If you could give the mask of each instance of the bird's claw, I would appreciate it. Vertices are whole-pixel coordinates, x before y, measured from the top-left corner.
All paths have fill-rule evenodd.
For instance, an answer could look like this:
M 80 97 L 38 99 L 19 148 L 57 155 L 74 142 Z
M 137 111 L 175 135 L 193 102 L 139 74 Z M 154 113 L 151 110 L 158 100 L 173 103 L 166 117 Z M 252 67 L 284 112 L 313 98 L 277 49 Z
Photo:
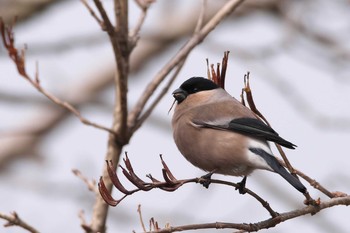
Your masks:
M 242 180 L 242 181 L 237 183 L 238 187 L 235 188 L 235 190 L 238 190 L 241 195 L 242 193 L 242 195 L 246 193 L 245 184 L 246 186 L 246 181 L 247 177 L 245 175 L 243 179 Z
M 199 182 L 201 184 L 206 188 L 208 189 L 210 184 L 211 184 L 211 177 L 213 173 L 214 172 L 210 172 L 202 176 L 201 177 L 201 178 Z

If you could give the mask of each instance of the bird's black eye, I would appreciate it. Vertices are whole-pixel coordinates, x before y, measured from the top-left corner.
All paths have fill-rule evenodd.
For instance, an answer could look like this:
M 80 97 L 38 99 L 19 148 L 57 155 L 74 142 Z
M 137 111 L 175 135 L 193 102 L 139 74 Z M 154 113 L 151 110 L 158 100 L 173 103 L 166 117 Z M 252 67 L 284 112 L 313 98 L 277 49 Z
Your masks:
M 194 88 L 193 89 L 193 93 L 195 93 L 199 91 L 200 90 L 196 87 Z

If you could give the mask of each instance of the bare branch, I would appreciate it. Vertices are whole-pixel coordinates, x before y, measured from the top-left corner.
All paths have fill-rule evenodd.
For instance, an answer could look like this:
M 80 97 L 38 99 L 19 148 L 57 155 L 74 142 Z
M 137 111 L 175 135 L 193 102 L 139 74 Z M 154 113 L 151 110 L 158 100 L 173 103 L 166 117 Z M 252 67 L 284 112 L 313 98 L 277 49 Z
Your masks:
M 147 110 L 142 114 L 134 127 L 135 128 L 130 129 L 130 134 L 134 133 L 137 129 L 141 127 L 141 126 L 144 122 L 150 115 L 154 109 L 167 92 L 181 70 L 185 62 L 185 59 L 178 64 L 178 65 L 175 72 L 174 73 L 166 85 L 151 104 Z
M 204 21 L 206 8 L 207 8 L 207 0 L 202 0 L 202 2 L 199 16 L 197 22 L 194 32 L 195 34 L 201 32 L 199 31 L 203 28 L 202 27 Z
M 90 180 L 85 177 L 78 169 L 72 169 L 73 174 L 82 180 L 86 185 L 89 190 L 95 193 L 98 193 L 98 189 L 96 187 L 96 181 L 94 180 Z
M 311 185 L 311 186 L 320 191 L 324 194 L 328 196 L 329 198 L 333 198 L 336 197 L 335 193 L 330 191 L 327 189 L 314 179 L 310 177 L 304 173 L 297 169 L 293 168 L 294 169 L 294 173 L 301 177 Z M 286 165 L 284 161 L 278 158 L 277 158 L 282 165 L 286 167 Z
M 313 215 L 319 212 L 324 209 L 339 205 L 343 205 L 346 206 L 350 205 L 350 196 L 348 195 L 344 197 L 334 198 L 327 201 L 323 202 L 318 206 L 309 206 L 291 211 L 282 213 L 275 217 L 267 219 L 266 220 L 254 223 L 231 223 L 221 222 L 198 224 L 184 225 L 182 226 L 168 227 L 155 231 L 151 231 L 147 233 L 169 233 L 183 231 L 203 229 L 233 229 L 242 230 L 238 232 L 253 232 L 273 227 L 285 221 L 292 219 L 309 214 Z
M 130 47 L 128 35 L 128 0 L 114 0 L 114 8 L 116 19 L 116 25 L 114 28 L 100 0 L 94 0 L 95 5 L 99 11 L 106 26 L 106 31 L 108 34 L 114 53 L 114 57 L 116 65 L 116 71 L 114 79 L 114 86 L 116 91 L 115 98 L 115 102 L 112 127 L 116 134 L 110 134 L 108 141 L 107 152 L 105 158 L 107 161 L 111 161 L 115 164 L 118 164 L 122 147 L 127 144 L 129 139 L 128 135 L 127 120 L 128 109 L 127 104 L 127 99 L 129 67 L 129 63 Z M 100 195 L 96 195 L 92 219 L 91 222 L 91 227 L 94 232 L 105 232 L 108 207 Z M 112 187 L 112 182 L 108 178 L 108 170 L 103 168 L 101 180 L 105 178 L 105 182 L 99 183 L 99 191 L 104 190 L 105 198 L 109 198 Z
M 107 31 L 107 33 L 111 36 L 113 33 L 114 35 L 114 28 L 103 6 L 100 0 L 94 0 L 94 2 L 100 14 L 103 21 L 102 22 L 98 21 L 99 25 L 100 25 L 102 30 Z
M 224 228 L 237 229 L 241 232 L 250 232 L 273 227 L 282 222 L 305 215 L 309 214 L 313 215 L 322 210 L 337 205 L 350 205 L 350 196 L 341 192 L 337 192 L 335 198 L 322 202 L 318 200 L 316 205 L 312 205 L 302 208 L 280 214 L 275 212 L 270 206 L 268 202 L 264 201 L 261 197 L 249 189 L 245 188 L 246 192 L 260 202 L 263 206 L 270 213 L 271 218 L 265 220 L 260 222 L 247 224 L 243 223 L 219 223 L 221 222 L 214 223 L 194 224 L 175 227 L 168 226 L 162 229 L 153 227 L 156 230 L 148 232 L 172 232 L 201 229 L 222 229 Z M 118 204 L 127 196 L 140 191 L 149 191 L 155 188 L 159 188 L 163 190 L 172 192 L 175 191 L 183 185 L 190 183 L 203 183 L 205 178 L 196 178 L 180 180 L 177 179 L 173 176 L 166 163 L 162 159 L 163 169 L 163 174 L 164 182 L 157 180 L 150 175 L 146 176 L 151 179 L 151 183 L 143 182 L 134 172 L 129 159 L 127 157 L 124 161 L 126 168 L 123 168 L 123 174 L 138 188 L 127 192 L 120 200 L 115 200 L 103 187 L 103 181 L 101 178 L 99 185 L 101 194 L 107 203 L 114 206 Z M 227 186 L 239 187 L 239 185 L 231 182 L 221 180 L 211 179 L 210 182 L 216 184 L 229 185 Z M 112 176 L 117 176 L 115 172 Z M 111 166 L 111 164 L 107 164 L 107 166 Z
M 95 19 L 102 29 L 104 29 L 105 25 L 104 27 L 104 22 L 99 18 L 95 12 L 90 6 L 86 0 L 81 0 L 82 4 L 87 8 L 93 18 Z
M 124 196 L 117 200 L 112 197 L 109 192 L 105 187 L 103 179 L 101 177 L 99 184 L 98 184 L 101 195 L 106 202 L 107 203 L 112 206 L 116 206 L 117 205 L 128 196 L 140 191 L 150 191 L 156 188 L 169 192 L 174 192 L 185 184 L 192 183 L 197 183 L 201 184 L 208 183 L 208 178 L 201 177 L 199 178 L 193 178 L 180 180 L 176 179 L 163 159 L 162 156 L 160 156 L 163 167 L 162 171 L 164 180 L 164 182 L 160 181 L 156 179 L 151 175 L 146 175 L 153 182 L 149 183 L 144 181 L 137 176 L 132 168 L 130 160 L 126 157 L 124 161 L 126 168 L 121 166 L 124 175 L 132 184 L 136 186 L 136 189 L 128 191 L 120 182 L 114 166 L 112 162 L 107 162 L 107 169 L 109 172 L 110 179 L 112 180 L 114 185 L 118 190 L 124 194 Z M 269 203 L 262 198 L 254 192 L 248 188 L 244 188 L 245 193 L 255 198 L 269 213 L 273 217 L 278 216 L 278 213 L 273 210 L 270 206 Z M 238 184 L 226 181 L 214 179 L 210 179 L 209 182 L 214 184 L 218 184 L 230 186 L 237 188 L 241 186 Z
M 131 46 L 134 47 L 136 44 L 139 38 L 139 33 L 146 17 L 147 13 L 147 11 L 150 6 L 154 1 L 155 0 L 135 0 L 136 4 L 138 5 L 141 10 L 141 13 L 134 29 L 130 31 L 129 37 L 131 42 Z
M 0 27 L 2 39 L 11 59 L 13 60 L 15 64 L 19 74 L 25 79 L 37 90 L 45 96 L 50 100 L 56 104 L 66 109 L 75 115 L 83 124 L 91 126 L 99 129 L 104 130 L 112 134 L 116 134 L 112 129 L 90 121 L 81 115 L 78 109 L 77 109 L 69 103 L 60 99 L 52 94 L 46 90 L 40 85 L 40 81 L 38 75 L 38 70 L 36 70 L 34 79 L 27 74 L 25 67 L 25 51 L 23 48 L 19 53 L 14 44 L 14 35 L 12 31 L 12 27 L 6 27 L 0 19 Z
M 92 231 L 91 227 L 88 223 L 87 225 L 86 219 L 84 213 L 84 212 L 82 209 L 80 212 L 79 210 L 78 216 L 80 220 L 81 224 L 81 226 L 84 230 L 87 233 Z
M 147 230 L 146 230 L 142 215 L 141 209 L 141 205 L 139 204 L 137 209 L 138 215 L 139 213 L 139 218 L 142 228 L 144 232 L 147 232 Z
M 114 1 L 116 18 L 117 22 L 115 28 L 109 18 L 100 0 L 93 0 L 101 16 L 106 27 L 104 28 L 108 34 L 114 51 L 115 60 L 117 67 L 117 71 L 115 77 L 116 96 L 115 110 L 114 114 L 115 116 L 113 124 L 114 131 L 116 132 L 115 139 L 120 144 L 125 144 L 127 141 L 126 135 L 127 130 L 126 126 L 127 118 L 127 87 L 127 79 L 129 71 L 129 59 L 130 49 L 128 37 L 128 4 L 126 0 L 118 0 Z
M 15 212 L 13 212 L 9 215 L 1 213 L 0 214 L 0 218 L 5 220 L 8 222 L 4 224 L 5 227 L 18 226 L 32 233 L 39 233 L 39 231 L 35 229 L 35 228 L 31 226 L 20 218 L 18 214 Z

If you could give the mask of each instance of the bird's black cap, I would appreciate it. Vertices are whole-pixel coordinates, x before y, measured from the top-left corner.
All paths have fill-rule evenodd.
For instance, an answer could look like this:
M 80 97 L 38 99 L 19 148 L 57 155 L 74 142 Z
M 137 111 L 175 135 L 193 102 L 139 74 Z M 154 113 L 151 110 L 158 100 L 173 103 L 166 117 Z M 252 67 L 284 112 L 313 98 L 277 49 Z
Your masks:
M 192 94 L 202 91 L 211 90 L 219 88 L 220 87 L 210 80 L 202 77 L 192 77 L 181 84 L 180 88 L 176 89 L 172 94 L 179 104 L 180 103 L 189 95 Z

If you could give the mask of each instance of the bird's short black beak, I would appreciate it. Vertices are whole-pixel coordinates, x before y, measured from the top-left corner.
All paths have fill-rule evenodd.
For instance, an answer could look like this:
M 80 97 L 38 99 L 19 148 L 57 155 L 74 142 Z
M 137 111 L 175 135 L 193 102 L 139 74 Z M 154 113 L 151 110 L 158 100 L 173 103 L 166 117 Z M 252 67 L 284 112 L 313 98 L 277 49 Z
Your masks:
M 180 103 L 187 98 L 188 93 L 182 89 L 180 88 L 179 88 L 175 90 L 172 94 L 175 99 L 179 105 L 179 103 Z

